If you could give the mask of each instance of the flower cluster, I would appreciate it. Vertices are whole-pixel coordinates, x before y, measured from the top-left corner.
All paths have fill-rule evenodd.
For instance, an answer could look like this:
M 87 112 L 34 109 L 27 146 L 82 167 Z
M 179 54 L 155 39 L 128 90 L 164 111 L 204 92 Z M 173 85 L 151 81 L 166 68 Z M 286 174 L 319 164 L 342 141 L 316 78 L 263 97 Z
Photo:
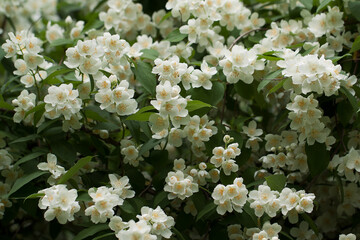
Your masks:
M 342 157 L 339 157 L 339 155 L 335 155 L 332 161 L 330 162 L 329 167 L 332 169 L 336 169 L 339 175 L 345 177 L 347 181 L 354 182 L 356 183 L 360 181 L 360 151 L 353 148 L 351 148 L 348 154 Z
M 312 94 L 305 98 L 300 95 L 292 96 L 292 102 L 285 107 L 292 112 L 289 113 L 289 117 L 292 121 L 290 125 L 291 129 L 298 131 L 300 133 L 299 138 L 300 143 L 306 139 L 308 144 L 312 146 L 315 142 L 324 143 L 332 137 L 329 137 L 331 130 L 325 126 L 325 124 L 321 121 L 322 116 L 322 112 L 318 108 L 318 102 Z
M 134 191 L 130 190 L 131 186 L 130 186 L 128 177 L 125 176 L 120 178 L 114 174 L 109 174 L 109 178 L 111 183 L 111 187 L 102 186 L 98 188 L 93 188 L 89 189 L 88 193 L 92 199 L 91 205 L 85 209 L 85 216 L 91 216 L 91 221 L 95 223 L 104 222 L 109 218 L 113 217 L 114 213 L 115 213 L 113 208 L 117 206 L 121 206 L 126 198 L 130 198 L 134 197 L 135 193 Z
M 279 238 L 279 234 L 282 228 L 281 227 L 278 223 L 274 223 L 272 224 L 268 221 L 263 224 L 261 229 L 259 228 L 250 228 L 242 230 L 241 225 L 237 224 L 229 225 L 227 229 L 229 239 L 231 240 L 242 239 L 246 239 L 255 240 L 259 239 L 266 240 L 278 240 Z
M 139 156 L 139 149 L 141 146 L 136 147 L 134 142 L 131 140 L 124 139 L 120 141 L 121 147 L 121 154 L 124 155 L 124 160 L 123 158 L 124 163 L 130 164 L 131 165 L 135 167 L 139 166 L 139 162 L 144 160 L 143 159 L 142 156 Z
M 289 188 L 285 188 L 280 192 L 271 190 L 268 186 L 264 185 L 260 185 L 257 190 L 252 190 L 249 194 L 250 207 L 254 209 L 256 216 L 261 217 L 265 213 L 271 217 L 275 217 L 278 211 L 281 209 L 282 215 L 289 217 L 289 222 L 296 223 L 298 220 L 298 213 L 302 213 L 304 212 L 311 213 L 313 210 L 313 200 L 315 199 L 315 195 L 311 193 L 307 194 L 304 190 L 296 191 Z
M 66 173 L 66 172 L 63 166 L 57 165 L 57 159 L 56 155 L 49 153 L 47 155 L 47 162 L 42 162 L 37 165 L 38 169 L 42 170 L 43 171 L 48 171 L 52 174 L 48 181 L 51 185 L 54 185 L 55 183 L 55 179 L 57 179 L 62 175 Z
M 112 113 L 116 113 L 121 116 L 128 115 L 135 113 L 138 105 L 135 99 L 133 99 L 134 95 L 134 90 L 129 89 L 129 83 L 127 80 L 123 80 L 118 83 L 118 81 L 115 75 L 108 76 L 110 77 L 103 76 L 95 83 L 99 89 L 98 93 L 95 94 L 95 100 L 100 104 L 100 108 L 108 111 Z
M 214 164 L 217 168 L 221 167 L 225 175 L 229 175 L 233 172 L 237 172 L 238 170 L 238 166 L 235 161 L 234 159 L 238 156 L 240 155 L 241 151 L 238 147 L 239 147 L 239 143 L 232 143 L 227 146 L 225 150 L 223 147 L 215 147 L 212 152 L 214 155 L 210 158 L 210 163 Z M 225 140 L 231 138 L 227 134 L 224 138 L 226 146 L 231 141 Z
M 65 184 L 61 184 L 59 185 L 55 185 L 49 188 L 39 191 L 39 193 L 43 193 L 45 196 L 41 197 L 38 204 L 40 209 L 47 209 L 44 214 L 44 218 L 48 221 L 52 220 L 56 217 L 60 224 L 64 224 L 68 221 L 74 221 L 74 214 L 80 210 L 80 206 L 76 199 L 78 195 L 75 189 L 68 190 Z
M 19 123 L 23 120 L 25 124 L 31 124 L 33 123 L 34 113 L 27 114 L 28 110 L 29 111 L 36 106 L 36 95 L 33 93 L 29 93 L 27 90 L 23 90 L 17 98 L 12 101 L 12 104 L 17 107 L 14 108 L 15 113 L 13 117 L 14 122 Z
M 164 191 L 169 192 L 168 197 L 170 199 L 179 198 L 182 200 L 193 195 L 193 193 L 195 193 L 199 191 L 197 183 L 194 183 L 194 181 L 192 177 L 188 175 L 186 175 L 181 171 L 175 171 L 177 172 L 170 171 L 167 176 L 165 180 L 166 184 L 164 187 Z
M 227 212 L 231 212 L 234 210 L 240 213 L 243 211 L 242 209 L 246 202 L 247 198 L 248 191 L 243 183 L 243 178 L 240 177 L 235 179 L 232 184 L 225 186 L 219 183 L 215 188 L 211 196 L 214 200 L 214 202 L 217 206 L 217 210 L 218 214 L 223 215 Z
M 82 101 L 79 97 L 79 91 L 73 89 L 73 85 L 71 84 L 62 84 L 58 87 L 54 86 L 49 87 L 48 92 L 44 99 L 45 104 L 45 116 L 50 119 L 55 119 L 61 116 L 64 116 L 65 122 L 69 123 L 73 129 L 78 129 L 81 127 L 81 123 L 79 121 L 82 117 L 80 111 L 82 108 Z

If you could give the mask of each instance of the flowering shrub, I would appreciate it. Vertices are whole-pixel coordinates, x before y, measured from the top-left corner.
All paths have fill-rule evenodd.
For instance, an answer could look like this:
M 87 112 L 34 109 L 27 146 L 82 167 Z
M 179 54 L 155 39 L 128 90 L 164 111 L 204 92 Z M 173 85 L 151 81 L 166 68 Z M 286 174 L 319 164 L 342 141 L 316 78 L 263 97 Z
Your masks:
M 172 0 L 164 1 L 98 0 L 1 0 L 0 5 L 0 173 L 0 239 L 117 239 L 121 240 L 194 239 L 266 240 L 287 239 L 293 240 L 324 239 L 354 240 L 360 237 L 360 103 L 359 67 L 360 47 L 360 3 L 356 1 L 320 0 Z

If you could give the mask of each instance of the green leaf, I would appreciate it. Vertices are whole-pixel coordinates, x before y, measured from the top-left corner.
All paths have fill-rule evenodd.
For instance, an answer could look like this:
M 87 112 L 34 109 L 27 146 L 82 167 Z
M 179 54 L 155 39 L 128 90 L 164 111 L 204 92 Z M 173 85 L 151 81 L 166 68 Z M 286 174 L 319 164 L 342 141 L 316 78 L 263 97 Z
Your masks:
M 305 7 L 307 9 L 310 11 L 312 9 L 313 5 L 313 0 L 300 0 L 300 1 Z
M 355 112 L 357 112 L 359 109 L 359 105 L 357 100 L 356 99 L 345 87 L 341 86 L 340 88 L 340 92 L 344 94 L 348 99 L 352 106 Z
M 348 1 L 348 6 L 350 11 L 354 18 L 355 17 L 359 22 L 360 20 L 360 2 L 358 1 L 350 1 L 349 3 Z
M 167 197 L 168 193 L 164 191 L 162 191 L 158 193 L 154 198 L 153 203 L 153 207 L 156 208 L 158 206 L 165 207 L 166 204 L 170 202 L 169 201 Z
M 14 184 L 12 188 L 9 193 L 8 193 L 6 198 L 8 198 L 10 196 L 22 187 L 28 183 L 41 176 L 45 174 L 47 174 L 47 172 L 41 171 L 36 171 L 17 179 Z
M 267 55 L 259 54 L 257 59 L 265 59 L 271 61 L 285 60 L 283 58 L 272 55 Z
M 150 150 L 157 145 L 163 140 L 161 139 L 150 139 L 149 141 L 142 145 L 139 151 L 139 156 L 140 156 L 146 152 Z
M 72 177 L 83 167 L 89 162 L 90 162 L 93 157 L 94 156 L 88 156 L 81 159 L 72 167 L 58 180 L 58 184 L 62 184 L 69 180 Z
M 17 161 L 16 162 L 14 165 L 15 166 L 17 166 L 31 160 L 39 157 L 45 154 L 44 152 L 36 152 L 32 153 L 22 158 Z
M 45 196 L 45 194 L 43 193 L 35 193 L 30 195 L 25 198 L 24 202 L 28 199 L 32 199 L 39 198 Z
M 314 177 L 319 174 L 324 170 L 326 169 L 328 165 L 330 160 L 330 156 L 328 151 L 326 149 L 326 144 L 322 143 L 315 142 L 314 144 L 310 146 L 306 144 L 305 149 L 307 156 L 307 161 L 310 173 L 312 177 Z
M 320 3 L 320 4 L 317 9 L 316 12 L 317 13 L 321 12 L 322 10 L 326 8 L 327 5 L 331 2 L 333 1 L 331 0 L 322 0 Z
M 269 95 L 277 91 L 278 90 L 284 85 L 285 81 L 287 81 L 291 79 L 289 78 L 285 78 L 282 80 L 276 85 L 272 88 L 270 90 L 267 95 Z
M 73 240 L 80 240 L 84 239 L 88 237 L 90 237 L 101 231 L 109 229 L 108 224 L 99 224 L 87 228 L 81 231 L 77 234 Z
M 277 175 L 273 175 L 266 177 L 265 178 L 268 185 L 271 189 L 272 190 L 276 191 L 281 192 L 285 186 L 286 182 L 286 177 L 282 174 L 275 174 Z
M 45 107 L 46 103 L 43 103 L 39 104 L 30 110 L 26 112 L 25 117 L 24 117 L 25 119 L 28 115 L 37 111 L 45 110 Z
M 349 124 L 350 120 L 352 117 L 354 113 L 354 110 L 352 106 L 349 101 L 342 101 L 337 104 L 337 114 L 340 121 L 343 126 L 345 126 Z
M 2 49 L 4 48 L 0 47 L 0 61 L 3 59 L 6 54 L 6 52 Z
M 88 202 L 93 200 L 92 199 L 87 192 L 80 192 L 78 195 L 77 199 L 75 200 L 80 201 Z
M 37 134 L 33 134 L 28 136 L 20 138 L 19 138 L 9 143 L 9 144 L 13 144 L 18 143 L 25 142 L 36 139 L 38 136 Z
M 290 235 L 283 231 L 280 231 L 279 234 L 280 234 L 287 238 L 288 239 L 293 240 L 295 239 L 290 236 Z
M 107 122 L 107 119 L 103 118 L 100 114 L 94 111 L 89 109 L 85 109 L 85 111 L 84 111 L 87 118 L 89 118 L 93 120 L 95 120 L 99 122 Z
M 186 240 L 180 231 L 178 230 L 174 227 L 172 229 L 176 235 L 177 237 L 177 239 L 182 240 Z
M 172 17 L 172 13 L 170 10 L 169 12 L 165 14 L 158 24 L 159 25 L 164 21 L 170 17 L 171 15 Z
M 302 213 L 301 216 L 307 223 L 308 221 L 308 223 L 310 227 L 315 233 L 317 235 L 319 234 L 319 230 L 316 224 L 315 223 L 307 213 Z
M 337 56 L 329 58 L 327 59 L 333 60 L 331 61 L 335 64 L 336 63 L 343 58 L 349 57 L 353 56 L 349 53 L 345 54 L 341 56 Z M 360 48 L 360 38 L 359 40 L 359 50 Z
M 213 85 L 211 90 L 206 90 L 202 88 L 193 88 L 188 91 L 187 95 L 191 95 L 192 99 L 195 100 L 199 100 L 205 103 L 207 103 L 213 106 L 216 106 L 223 98 L 225 90 L 225 88 L 223 84 L 219 82 L 213 82 Z
M 100 236 L 94 238 L 91 240 L 97 240 L 111 236 L 115 235 L 115 232 L 110 232 L 105 234 L 104 234 Z
M 151 65 L 141 61 L 137 61 L 137 67 L 133 68 L 132 69 L 135 75 L 137 81 L 142 85 L 145 90 L 153 96 L 157 95 L 156 94 L 156 78 L 154 74 L 152 73 L 152 69 Z
M 59 39 L 55 40 L 50 43 L 50 47 L 53 47 L 65 45 L 72 45 L 74 44 L 74 40 L 72 39 Z
M 140 122 L 144 122 L 149 121 L 150 116 L 155 113 L 153 112 L 143 112 L 145 113 L 135 114 L 134 114 L 126 118 L 126 120 L 135 120 Z
M 95 85 L 95 81 L 93 75 L 89 75 L 90 83 L 90 91 L 91 93 L 94 89 Z
M 263 81 L 260 82 L 257 88 L 258 93 L 259 92 L 265 87 L 274 79 L 278 77 L 282 72 L 282 69 L 281 69 L 274 71 L 268 74 L 264 77 Z
M 177 29 L 175 30 L 170 33 L 169 34 L 166 38 L 165 40 L 176 43 L 176 42 L 180 42 L 181 41 L 188 36 L 185 34 L 180 33 L 179 29 Z
M 212 202 L 211 202 L 207 204 L 198 214 L 196 218 L 196 222 L 200 220 L 200 219 L 205 220 L 206 220 L 206 216 L 208 216 L 212 213 L 216 211 L 215 210 L 217 206 L 218 205 L 216 205 Z
M 187 103 L 186 109 L 190 112 L 192 112 L 199 109 L 208 107 L 209 108 L 213 107 L 211 105 L 198 100 L 193 100 L 188 102 Z
M 140 57 L 144 59 L 156 60 L 154 59 L 158 58 L 159 54 L 159 52 L 153 49 L 141 49 L 143 50 L 139 51 L 143 53 Z
M 62 75 L 68 73 L 75 70 L 71 69 L 65 68 L 61 68 L 53 72 L 44 79 L 43 82 L 45 84 L 49 84 L 51 85 L 54 80 L 56 76 Z M 58 84 L 59 82 L 59 80 L 55 80 L 57 81 Z M 61 81 L 60 82 L 61 84 Z
M 2 95 L 0 93 L 0 108 L 6 109 L 9 110 L 13 110 L 15 107 L 5 101 Z
M 350 52 L 351 53 L 358 51 L 360 48 L 360 36 L 357 36 L 352 45 Z M 359 13 L 360 15 L 360 10 Z M 359 6 L 360 8 L 360 5 Z
M 317 46 L 313 46 L 303 52 L 303 53 L 300 55 L 305 56 L 311 53 L 316 47 Z
M 151 115 L 155 112 L 148 112 L 154 110 L 156 109 L 152 106 L 152 105 L 141 108 L 138 112 L 134 113 L 136 114 L 130 115 L 130 116 L 126 118 L 126 120 L 130 120 L 143 121 L 148 121 L 150 116 Z

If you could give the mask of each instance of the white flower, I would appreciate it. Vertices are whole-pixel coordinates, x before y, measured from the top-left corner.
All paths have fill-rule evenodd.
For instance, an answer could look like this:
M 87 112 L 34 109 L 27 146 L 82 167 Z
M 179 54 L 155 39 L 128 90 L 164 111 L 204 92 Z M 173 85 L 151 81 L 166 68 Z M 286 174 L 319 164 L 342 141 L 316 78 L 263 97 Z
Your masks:
M 42 162 L 37 165 L 38 169 L 42 170 L 43 171 L 49 171 L 53 176 L 56 179 L 60 176 L 64 174 L 66 172 L 63 166 L 57 165 L 57 159 L 56 155 L 49 153 L 47 155 L 47 163 Z

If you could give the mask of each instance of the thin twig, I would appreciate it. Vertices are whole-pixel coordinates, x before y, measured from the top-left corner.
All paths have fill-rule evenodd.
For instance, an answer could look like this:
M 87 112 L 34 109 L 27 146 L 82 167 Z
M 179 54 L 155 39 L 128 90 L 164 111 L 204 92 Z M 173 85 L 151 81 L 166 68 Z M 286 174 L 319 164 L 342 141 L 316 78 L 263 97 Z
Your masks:
M 259 30 L 261 30 L 261 28 L 257 28 L 259 29 L 253 29 L 240 35 L 239 37 L 235 39 L 233 43 L 230 45 L 229 49 L 231 52 L 231 50 L 237 42 L 245 36 L 251 33 L 252 32 Z

